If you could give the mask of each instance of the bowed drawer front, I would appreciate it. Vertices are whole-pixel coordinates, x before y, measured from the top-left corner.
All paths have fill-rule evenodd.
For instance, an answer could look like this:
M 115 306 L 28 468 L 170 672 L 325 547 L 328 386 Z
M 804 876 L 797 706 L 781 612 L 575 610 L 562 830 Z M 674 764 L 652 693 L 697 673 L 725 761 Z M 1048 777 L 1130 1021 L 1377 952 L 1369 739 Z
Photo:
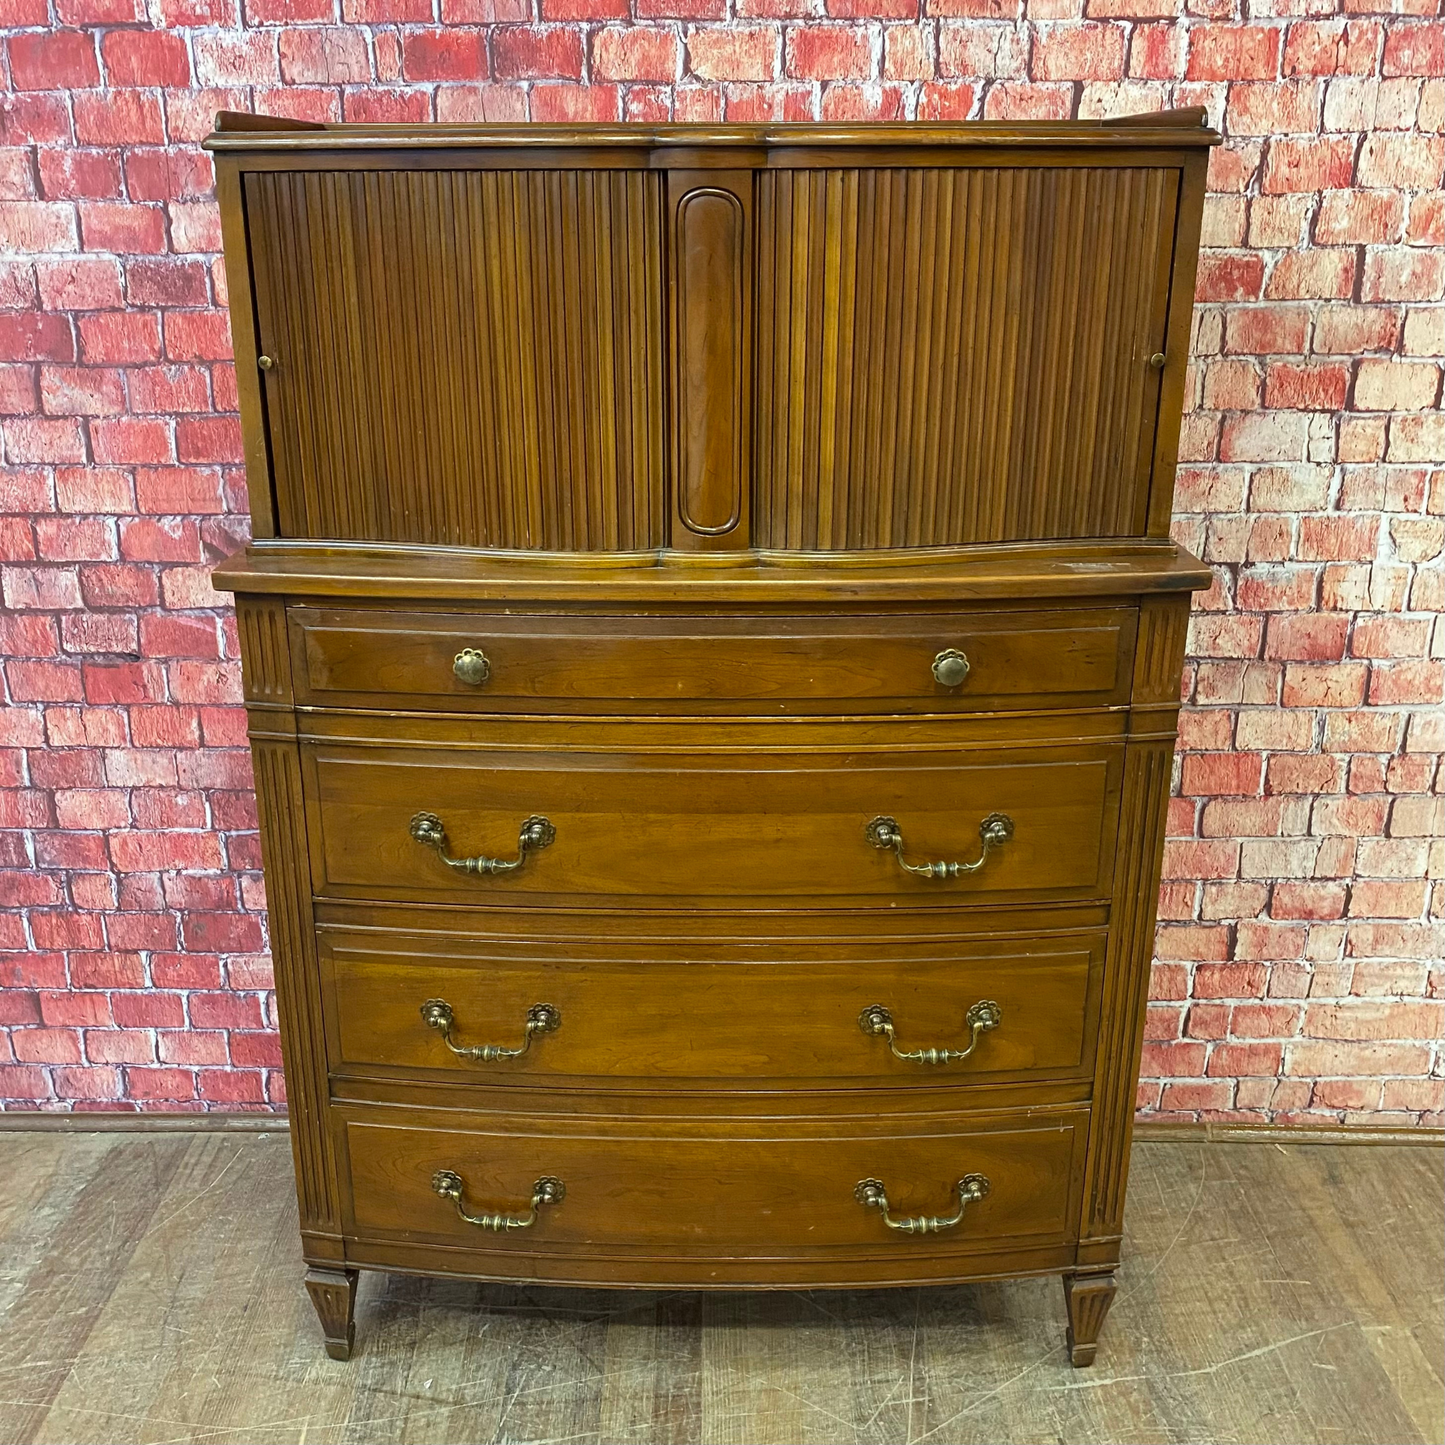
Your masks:
M 604 1085 L 646 1088 L 650 1079 L 761 1089 L 796 1083 L 906 1089 L 1004 1081 L 1086 1080 L 1093 1068 L 1094 1020 L 1105 943 L 1101 933 L 1048 934 L 986 942 L 946 935 L 930 943 L 892 938 L 805 947 L 783 936 L 725 949 L 703 938 L 663 945 L 461 945 L 343 930 L 325 930 L 321 940 L 331 1016 L 331 1056 L 338 1075 L 462 1081 L 483 1086 Z
M 514 1281 L 697 1288 L 904 1285 L 1056 1272 L 1064 1276 L 1071 1360 L 1091 1361 L 1118 1262 L 1190 591 L 1211 579 L 1168 535 L 1210 132 L 1199 110 L 1107 121 L 853 126 L 332 126 L 223 113 L 213 137 L 254 543 L 215 572 L 237 601 L 303 1249 L 329 1353 L 349 1356 L 359 1268 Z
M 303 697 L 308 703 L 477 712 L 779 711 L 953 712 L 1116 705 L 1126 700 L 1134 613 L 1115 607 L 1055 611 L 881 616 L 849 618 L 744 616 L 673 618 L 372 613 L 295 609 L 291 617 Z
M 637 1259 L 709 1261 L 714 1282 L 728 1282 L 731 1262 L 823 1256 L 842 1272 L 887 1259 L 900 1271 L 922 1258 L 969 1256 L 1016 1247 L 1062 1245 L 1074 1232 L 1082 1113 L 873 1120 L 839 1118 L 826 1124 L 735 1125 L 698 1118 L 575 1121 L 477 1115 L 458 1128 L 427 1120 L 391 1120 L 370 1111 L 348 1113 L 344 1134 L 353 1188 L 353 1227 L 362 1238 L 558 1258 L 587 1253 Z M 879 1204 L 860 1197 L 860 1184 L 881 1183 L 892 1221 L 937 1220 L 938 1229 L 891 1228 Z M 531 1207 L 538 1180 L 558 1180 L 561 1194 Z M 495 1229 L 465 1219 L 499 1215 L 519 1222 L 534 1213 L 532 1221 Z
M 1101 744 L 998 750 L 837 751 L 796 753 L 702 752 L 680 731 L 673 750 L 621 755 L 546 746 L 546 730 L 536 730 L 537 751 L 308 745 L 307 762 L 313 785 L 313 879 L 323 896 L 424 902 L 448 900 L 593 904 L 616 898 L 658 908 L 727 903 L 956 907 L 987 901 L 1057 902 L 1108 897 L 1123 747 Z M 953 877 L 908 871 L 935 865 L 960 869 Z M 501 873 L 474 858 L 512 864 Z M 529 826 L 535 835 L 524 849 L 520 837 Z

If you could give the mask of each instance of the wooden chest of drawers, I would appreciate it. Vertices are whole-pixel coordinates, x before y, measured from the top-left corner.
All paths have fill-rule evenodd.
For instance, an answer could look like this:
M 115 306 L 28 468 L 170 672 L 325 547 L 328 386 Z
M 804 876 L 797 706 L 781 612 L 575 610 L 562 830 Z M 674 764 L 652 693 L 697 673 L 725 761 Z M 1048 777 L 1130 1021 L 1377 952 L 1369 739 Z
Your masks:
M 1073 1363 L 1090 1363 L 1114 1285 L 1189 595 L 1209 574 L 1167 538 L 1208 132 L 1195 111 L 1109 123 L 895 127 L 318 127 L 225 114 L 207 145 L 216 152 L 255 542 L 216 574 L 237 595 L 307 1274 L 331 1354 L 348 1356 L 360 1268 L 585 1285 L 739 1288 L 926 1284 L 1045 1272 L 1064 1277 Z

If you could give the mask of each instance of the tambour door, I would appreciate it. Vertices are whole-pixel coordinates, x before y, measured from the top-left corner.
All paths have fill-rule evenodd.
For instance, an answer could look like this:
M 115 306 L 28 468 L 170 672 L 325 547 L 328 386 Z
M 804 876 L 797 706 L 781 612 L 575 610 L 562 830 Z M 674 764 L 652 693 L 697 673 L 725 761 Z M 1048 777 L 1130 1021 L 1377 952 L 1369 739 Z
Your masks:
M 663 298 L 660 179 L 639 171 L 374 170 L 257 171 L 244 176 L 265 419 L 281 536 L 551 550 L 633 550 L 663 542 Z
M 1007 164 L 919 168 L 901 156 L 899 168 L 774 170 L 757 177 L 753 545 L 783 549 L 871 549 L 1144 533 L 1162 373 L 1180 172 L 1176 166 Z

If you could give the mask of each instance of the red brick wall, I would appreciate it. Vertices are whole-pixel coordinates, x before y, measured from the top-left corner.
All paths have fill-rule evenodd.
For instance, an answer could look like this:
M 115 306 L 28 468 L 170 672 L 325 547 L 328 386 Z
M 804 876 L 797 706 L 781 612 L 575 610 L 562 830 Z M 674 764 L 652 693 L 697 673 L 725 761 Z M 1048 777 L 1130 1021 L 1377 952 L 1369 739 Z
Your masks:
M 1095 116 L 1202 102 L 1229 139 L 1213 160 L 1176 531 L 1218 574 L 1195 622 L 1141 1107 L 1181 1116 L 1419 1120 L 1442 1111 L 1442 566 L 1442 170 L 1445 166 L 1445 35 L 1435 1 L 1354 0 L 1232 0 L 1026 0 L 877 0 L 0 0 L 5 35 L 0 159 L 0 401 L 7 468 L 0 503 L 6 707 L 0 727 L 0 1097 L 8 1108 L 268 1108 L 283 1100 L 267 985 L 264 914 L 231 620 L 206 571 L 245 535 L 244 497 L 209 163 L 196 147 L 218 106 L 372 120 Z

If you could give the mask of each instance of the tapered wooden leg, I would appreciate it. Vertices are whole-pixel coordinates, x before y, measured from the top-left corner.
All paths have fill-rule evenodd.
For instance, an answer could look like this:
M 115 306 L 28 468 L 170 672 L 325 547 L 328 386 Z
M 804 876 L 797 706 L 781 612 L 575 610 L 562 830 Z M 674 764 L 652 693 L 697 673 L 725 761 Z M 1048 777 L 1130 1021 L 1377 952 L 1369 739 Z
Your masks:
M 354 1342 L 354 1303 L 359 1271 L 352 1269 L 309 1268 L 305 1277 L 305 1283 L 322 1326 L 327 1354 L 334 1359 L 345 1360 L 350 1358 Z
M 1068 1318 L 1068 1344 L 1071 1362 L 1076 1367 L 1090 1366 L 1095 1360 L 1098 1337 L 1117 1289 L 1114 1273 L 1094 1275 L 1064 1275 L 1063 1282 Z

